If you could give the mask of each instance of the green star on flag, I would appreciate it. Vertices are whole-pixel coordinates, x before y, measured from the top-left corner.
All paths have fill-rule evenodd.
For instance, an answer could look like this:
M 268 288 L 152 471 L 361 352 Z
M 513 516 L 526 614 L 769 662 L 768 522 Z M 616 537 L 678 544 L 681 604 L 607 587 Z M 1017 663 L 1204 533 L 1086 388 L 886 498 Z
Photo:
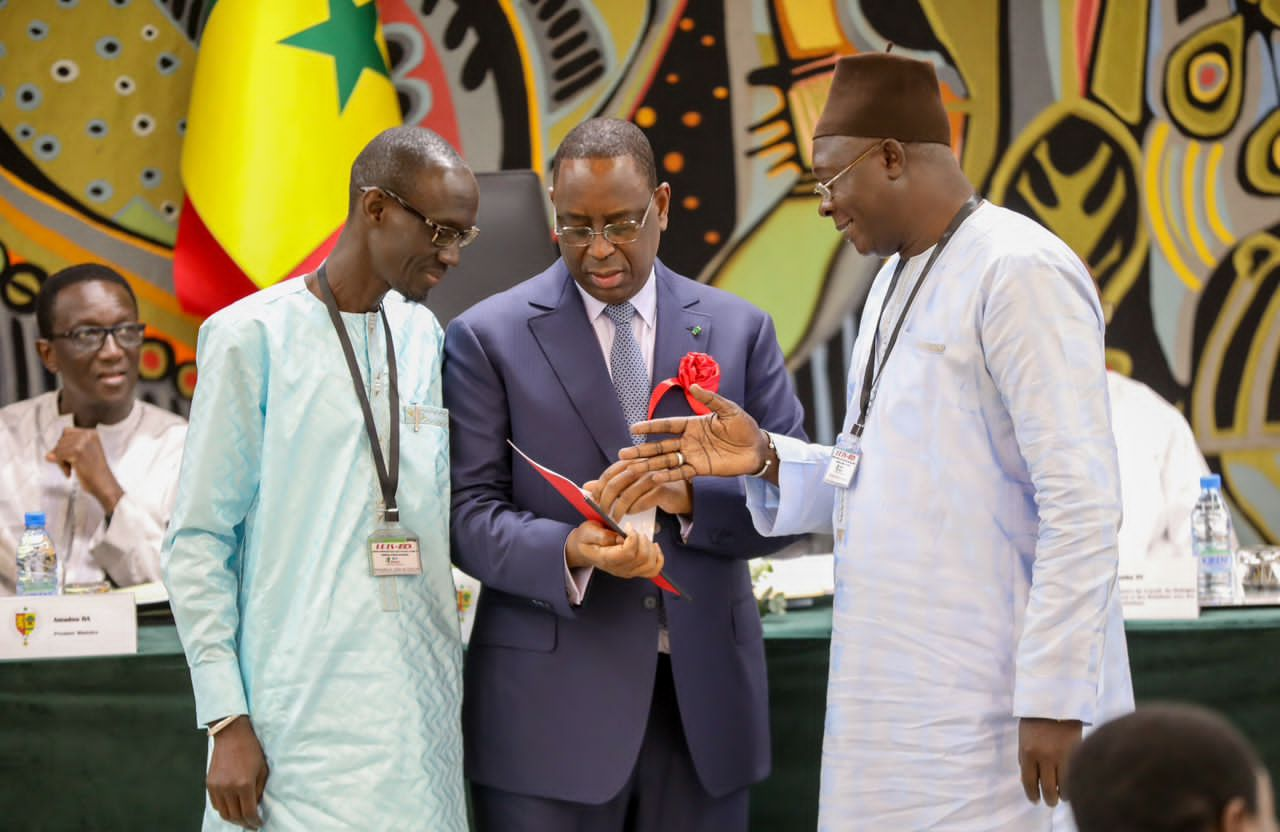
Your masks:
M 328 0 L 329 16 L 327 20 L 281 40 L 281 44 L 329 55 L 335 59 L 337 76 L 340 113 L 344 110 L 353 93 L 362 73 L 367 69 L 389 78 L 386 64 L 375 37 L 378 23 L 376 3 L 372 0 L 358 7 L 355 0 Z

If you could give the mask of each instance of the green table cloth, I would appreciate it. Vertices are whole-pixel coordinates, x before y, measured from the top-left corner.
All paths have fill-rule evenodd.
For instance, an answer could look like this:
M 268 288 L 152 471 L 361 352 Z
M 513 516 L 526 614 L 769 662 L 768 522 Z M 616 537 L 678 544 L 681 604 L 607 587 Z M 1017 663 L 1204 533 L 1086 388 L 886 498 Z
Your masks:
M 206 743 L 194 726 L 194 706 L 185 661 L 172 625 L 141 626 L 138 656 L 0 663 L 0 805 L 5 827 L 27 831 L 85 829 L 198 830 L 202 809 Z M 1254 741 L 1274 775 L 1280 774 L 1280 608 L 1211 611 L 1195 622 L 1131 622 L 1126 628 L 1138 702 L 1176 700 L 1199 702 L 1226 714 Z M 831 609 L 817 608 L 765 619 L 774 751 L 774 773 L 752 793 L 752 829 L 761 832 L 790 832 L 815 828 Z

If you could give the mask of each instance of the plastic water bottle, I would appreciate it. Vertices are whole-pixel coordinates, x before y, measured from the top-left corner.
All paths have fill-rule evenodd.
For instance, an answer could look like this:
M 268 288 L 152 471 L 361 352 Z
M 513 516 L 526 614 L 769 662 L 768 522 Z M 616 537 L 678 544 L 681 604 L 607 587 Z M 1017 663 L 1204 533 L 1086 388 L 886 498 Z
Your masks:
M 1194 552 L 1198 562 L 1198 597 L 1201 605 L 1229 605 L 1236 601 L 1236 589 L 1231 518 L 1221 492 L 1221 479 L 1218 474 L 1200 478 L 1201 491 L 1192 513 L 1192 536 Z
M 53 544 L 45 529 L 46 521 L 44 513 L 34 512 L 25 514 L 25 527 L 17 551 L 17 594 L 25 596 L 54 595 L 60 593 L 62 564 L 57 559 Z

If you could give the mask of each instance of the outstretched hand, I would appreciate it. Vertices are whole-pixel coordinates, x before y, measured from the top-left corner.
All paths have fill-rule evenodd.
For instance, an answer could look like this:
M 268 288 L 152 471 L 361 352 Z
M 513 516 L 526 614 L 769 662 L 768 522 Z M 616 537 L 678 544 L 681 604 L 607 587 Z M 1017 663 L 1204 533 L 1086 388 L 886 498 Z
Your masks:
M 707 476 L 729 477 L 756 473 L 762 468 L 770 453 L 767 439 L 755 420 L 735 403 L 695 384 L 688 389 L 692 396 L 710 409 L 711 414 L 694 417 L 672 417 L 634 423 L 630 431 L 637 435 L 674 434 L 674 438 L 623 448 L 618 459 L 632 462 L 631 469 L 638 473 L 651 472 L 654 484 Z

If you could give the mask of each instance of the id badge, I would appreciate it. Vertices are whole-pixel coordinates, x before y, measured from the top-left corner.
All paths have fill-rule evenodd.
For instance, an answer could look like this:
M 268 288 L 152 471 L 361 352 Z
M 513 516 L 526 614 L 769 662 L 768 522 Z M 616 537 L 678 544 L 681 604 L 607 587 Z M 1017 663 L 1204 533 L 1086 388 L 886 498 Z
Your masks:
M 397 524 L 381 524 L 368 539 L 368 549 L 370 561 L 371 574 L 375 577 L 409 576 L 422 574 L 419 537 Z
M 855 475 L 861 456 L 859 439 L 847 433 L 843 433 L 838 436 L 836 445 L 832 450 L 831 456 L 824 479 L 825 483 L 841 489 L 849 488 Z

